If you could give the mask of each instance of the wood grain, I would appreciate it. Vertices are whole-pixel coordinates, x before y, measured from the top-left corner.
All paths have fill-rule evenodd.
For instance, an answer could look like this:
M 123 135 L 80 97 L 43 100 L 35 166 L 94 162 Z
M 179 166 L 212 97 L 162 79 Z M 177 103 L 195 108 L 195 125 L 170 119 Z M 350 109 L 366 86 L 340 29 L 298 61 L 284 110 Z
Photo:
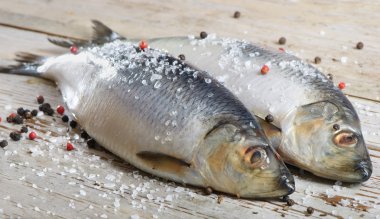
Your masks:
M 344 81 L 349 85 L 345 91 L 360 115 L 364 135 L 369 148 L 375 171 L 370 180 L 360 185 L 344 184 L 340 186 L 296 169 L 291 169 L 296 177 L 296 192 L 291 196 L 297 203 L 288 209 L 278 200 L 263 201 L 240 199 L 222 194 L 203 195 L 202 189 L 180 185 L 153 177 L 137 170 L 114 155 L 100 149 L 89 149 L 78 136 L 79 131 L 68 129 L 68 125 L 62 122 L 59 116 L 42 116 L 27 122 L 40 138 L 35 141 L 23 139 L 19 142 L 9 141 L 9 132 L 22 127 L 0 121 L 0 139 L 8 139 L 9 146 L 0 150 L 0 217 L 57 218 L 106 218 L 125 218 L 136 214 L 143 218 L 244 218 L 254 217 L 269 218 L 282 218 L 282 214 L 288 218 L 305 217 L 306 208 L 311 205 L 316 211 L 309 217 L 336 218 L 374 218 L 380 214 L 380 101 L 380 82 L 378 57 L 380 32 L 379 17 L 380 4 L 376 1 L 361 2 L 352 0 L 339 2 L 323 1 L 201 1 L 166 2 L 101 0 L 85 1 L 16 1 L 0 1 L 0 65 L 12 63 L 15 51 L 26 51 L 44 55 L 60 54 L 65 51 L 48 43 L 44 33 L 82 38 L 87 38 L 91 35 L 90 19 L 100 19 L 125 36 L 143 38 L 197 34 L 203 30 L 221 35 L 247 39 L 273 47 L 280 47 L 276 42 L 280 36 L 285 36 L 288 42 L 284 47 L 297 53 L 302 59 L 313 60 L 316 55 L 322 58 L 321 68 L 327 73 L 333 73 L 335 82 Z M 63 102 L 60 94 L 52 82 L 30 77 L 0 74 L 0 115 L 3 119 L 20 106 L 33 109 L 38 107 L 34 96 L 41 94 L 54 106 Z M 69 140 L 74 143 L 76 150 L 69 152 L 65 151 L 65 143 Z M 353 49 L 357 41 L 364 41 L 364 50 Z M 232 15 L 235 10 L 242 11 L 241 19 L 233 19 Z M 340 62 L 341 57 L 348 57 L 346 64 Z M 224 197 L 221 203 L 217 203 L 218 195 Z

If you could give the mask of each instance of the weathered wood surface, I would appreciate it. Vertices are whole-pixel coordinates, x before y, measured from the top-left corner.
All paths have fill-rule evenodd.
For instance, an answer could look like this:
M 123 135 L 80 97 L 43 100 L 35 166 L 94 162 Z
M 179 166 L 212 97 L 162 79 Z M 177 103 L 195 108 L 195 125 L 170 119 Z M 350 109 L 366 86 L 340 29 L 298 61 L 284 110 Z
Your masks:
M 315 207 L 315 212 L 311 217 L 338 218 L 374 218 L 380 214 L 380 82 L 378 57 L 380 32 L 380 3 L 376 1 L 345 1 L 341 2 L 321 1 L 232 1 L 228 2 L 214 1 L 158 2 L 138 1 L 58 1 L 0 1 L 0 64 L 10 63 L 16 51 L 27 51 L 40 54 L 58 54 L 65 51 L 49 44 L 44 33 L 82 38 L 89 38 L 91 31 L 89 19 L 100 19 L 125 36 L 143 38 L 196 34 L 203 30 L 221 35 L 242 38 L 277 48 L 276 40 L 281 36 L 287 37 L 288 43 L 283 47 L 298 53 L 301 58 L 310 60 L 319 55 L 322 59 L 320 66 L 324 72 L 333 74 L 335 82 L 344 81 L 349 85 L 344 91 L 354 104 L 360 116 L 364 133 L 374 165 L 374 173 L 370 180 L 360 185 L 345 184 L 341 186 L 308 174 L 302 174 L 297 170 L 293 171 L 296 176 L 296 191 L 291 197 L 298 203 L 285 212 L 279 200 L 254 201 L 225 196 L 220 204 L 217 203 L 217 195 L 204 196 L 200 189 L 169 183 L 138 171 L 111 154 L 100 150 L 88 149 L 78 137 L 76 130 L 67 131 L 67 125 L 62 123 L 59 117 L 41 116 L 27 123 L 42 137 L 34 141 L 24 139 L 17 143 L 9 141 L 10 145 L 0 152 L 0 217 L 45 218 L 49 217 L 70 218 L 102 217 L 117 218 L 138 215 L 142 218 L 151 218 L 157 216 L 161 218 L 217 218 L 280 217 L 283 213 L 287 218 L 304 217 L 307 206 Z M 34 97 L 40 93 L 54 106 L 63 102 L 53 83 L 44 80 L 21 76 L 0 75 L 0 115 L 4 120 L 7 115 L 21 106 L 33 109 L 38 107 Z M 8 139 L 11 131 L 21 127 L 1 121 L 0 126 L 0 139 Z M 75 143 L 76 151 L 65 152 L 65 144 L 69 138 Z M 353 48 L 357 41 L 364 41 L 364 50 L 358 50 Z M 242 12 L 241 19 L 233 19 L 232 15 L 236 9 Z M 340 62 L 342 57 L 347 57 L 347 63 Z

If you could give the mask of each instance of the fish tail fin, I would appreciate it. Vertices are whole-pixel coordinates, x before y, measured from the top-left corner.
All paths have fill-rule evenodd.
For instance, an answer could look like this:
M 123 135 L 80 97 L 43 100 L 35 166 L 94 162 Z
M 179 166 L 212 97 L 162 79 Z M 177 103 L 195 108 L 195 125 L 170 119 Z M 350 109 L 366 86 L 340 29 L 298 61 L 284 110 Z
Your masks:
M 101 22 L 97 20 L 92 20 L 93 26 L 93 35 L 91 40 L 81 40 L 72 38 L 54 37 L 48 37 L 48 40 L 52 43 L 59 46 L 63 47 L 68 48 L 75 45 L 75 46 L 79 46 L 84 47 L 95 44 L 99 45 L 119 39 L 122 40 L 126 39 L 126 38 L 117 33 L 107 26 Z
M 43 64 L 47 58 L 42 56 L 37 55 L 30 53 L 22 52 L 18 52 L 20 53 L 16 53 L 16 56 L 15 61 L 19 62 L 16 65 L 0 66 L 0 73 L 13 74 L 32 76 L 36 76 L 40 77 L 41 73 L 37 70 L 39 66 Z

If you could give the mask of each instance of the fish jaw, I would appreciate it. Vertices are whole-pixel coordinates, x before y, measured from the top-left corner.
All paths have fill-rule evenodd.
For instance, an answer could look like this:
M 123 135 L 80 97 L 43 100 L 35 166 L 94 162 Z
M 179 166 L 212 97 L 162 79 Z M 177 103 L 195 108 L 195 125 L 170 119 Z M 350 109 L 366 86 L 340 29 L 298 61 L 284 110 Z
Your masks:
M 205 185 L 209 186 L 218 191 L 222 191 L 242 197 L 247 198 L 267 198 L 284 196 L 293 193 L 295 189 L 294 179 L 279 156 L 266 142 L 265 138 L 240 133 L 239 129 L 233 125 L 227 124 L 208 135 L 201 144 L 197 158 L 194 163 L 198 166 L 205 181 Z
M 337 180 L 347 182 L 363 182 L 369 179 L 372 173 L 372 165 L 365 142 L 362 135 L 358 118 L 353 108 L 343 108 L 331 101 L 324 101 L 311 104 L 296 109 L 289 114 L 286 122 L 282 125 L 283 137 L 281 144 L 278 151 L 284 158 L 285 162 L 289 163 L 309 171 L 315 175 L 333 180 Z

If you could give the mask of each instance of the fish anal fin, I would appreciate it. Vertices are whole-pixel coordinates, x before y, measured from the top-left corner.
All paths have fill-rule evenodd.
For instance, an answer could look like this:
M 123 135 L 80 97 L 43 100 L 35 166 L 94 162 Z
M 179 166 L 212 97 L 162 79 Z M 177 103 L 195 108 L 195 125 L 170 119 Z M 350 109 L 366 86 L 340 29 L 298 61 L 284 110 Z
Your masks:
M 191 166 L 191 164 L 181 159 L 168 155 L 160 153 L 154 152 L 145 151 L 141 151 L 136 154 L 139 159 L 146 165 L 155 170 L 177 175 L 184 175 L 188 171 Z

